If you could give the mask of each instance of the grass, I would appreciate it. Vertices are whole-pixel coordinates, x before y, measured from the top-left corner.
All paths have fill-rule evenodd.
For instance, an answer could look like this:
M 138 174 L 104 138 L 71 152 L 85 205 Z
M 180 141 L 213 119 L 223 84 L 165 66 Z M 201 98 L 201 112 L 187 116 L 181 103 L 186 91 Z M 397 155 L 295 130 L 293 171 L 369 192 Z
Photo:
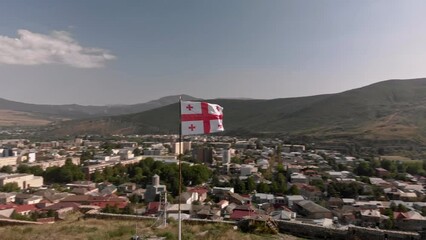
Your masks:
M 423 160 L 415 160 L 407 157 L 399 156 L 391 156 L 387 155 L 389 156 L 382 156 L 380 157 L 384 160 L 397 161 L 408 163 L 411 164 L 415 163 L 418 164 L 422 164 L 423 162 Z
M 150 237 L 159 236 L 164 237 L 169 240 L 177 239 L 177 222 L 173 221 L 165 228 L 152 228 L 153 221 L 136 221 L 106 220 L 90 219 L 82 220 L 76 215 L 72 215 L 67 220 L 51 224 L 32 226 L 8 226 L 0 227 L 0 238 L 10 240 L 22 240 L 31 239 L 46 240 L 50 239 L 73 240 L 87 239 L 92 240 L 102 240 L 129 239 L 135 234 L 144 237 Z M 274 239 L 280 239 L 274 235 L 259 235 L 242 233 L 232 225 L 218 224 L 205 224 L 201 225 L 184 223 L 182 227 L 182 239 L 187 240 L 197 239 L 210 240 L 224 240 L 228 239 L 249 240 Z M 282 239 L 289 240 L 295 240 L 300 238 L 287 235 Z

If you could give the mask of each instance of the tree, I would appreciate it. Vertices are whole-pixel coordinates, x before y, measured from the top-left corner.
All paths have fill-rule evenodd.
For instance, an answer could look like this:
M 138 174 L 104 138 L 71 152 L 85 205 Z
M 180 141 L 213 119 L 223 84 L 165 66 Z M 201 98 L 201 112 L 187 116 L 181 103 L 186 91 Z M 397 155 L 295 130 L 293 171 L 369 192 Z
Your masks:
M 367 162 L 360 162 L 357 167 L 354 169 L 354 173 L 355 173 L 360 176 L 372 176 L 374 172 L 374 171 L 371 167 L 371 165 Z
M 15 211 L 11 214 L 10 218 L 13 219 L 18 220 L 29 221 L 33 221 L 33 219 L 32 219 L 28 216 L 17 213 Z
M 239 157 L 233 156 L 235 157 L 231 157 L 231 163 L 241 164 L 242 162 L 242 161 Z
M 382 187 L 377 186 L 373 185 L 371 185 L 371 187 L 372 193 L 374 197 L 376 200 L 380 200 L 380 198 L 384 195 L 384 191 Z
M 268 184 L 262 182 L 258 184 L 257 187 L 257 192 L 262 193 L 270 193 L 270 188 Z
M 233 183 L 234 189 L 236 193 L 245 194 L 246 192 L 246 187 L 244 182 L 242 181 L 237 177 L 238 178 L 233 179 Z
M 36 176 L 43 176 L 44 170 L 40 167 L 42 166 L 31 166 L 30 169 L 30 173 L 35 175 Z
M 255 189 L 256 191 L 256 184 L 253 178 L 253 176 L 252 178 L 251 176 L 247 178 L 246 185 L 247 185 L 246 188 L 248 192 L 248 193 L 252 193 Z
M 112 213 L 119 214 L 120 212 L 120 210 L 117 205 L 113 205 L 107 204 L 105 208 L 101 211 L 104 213 Z
M 330 196 L 340 196 L 346 198 L 354 198 L 358 196 L 362 190 L 361 186 L 356 182 L 345 183 L 339 182 L 333 182 L 328 185 L 328 192 Z
M 133 194 L 129 196 L 129 201 L 134 204 L 136 204 L 140 203 L 142 199 L 141 198 L 140 196 L 136 194 Z
M 138 148 L 136 148 L 133 150 L 133 154 L 136 156 L 140 156 L 142 154 L 142 150 Z
M 286 172 L 283 164 L 281 162 L 279 163 L 278 164 L 276 168 L 276 171 L 279 173 L 283 173 L 281 174 L 286 175 Z
M 300 191 L 297 186 L 293 184 L 288 190 L 288 194 L 291 195 L 299 195 L 300 193 Z
M 143 174 L 143 169 L 140 167 L 135 167 L 134 170 L 134 174 L 132 178 L 132 181 L 136 183 L 140 183 L 144 177 Z
M 324 192 L 325 190 L 325 188 L 324 181 L 319 179 L 313 179 L 315 180 L 311 180 L 310 185 L 318 187 L 319 190 L 320 188 L 320 191 Z
M 384 215 L 388 216 L 389 218 L 390 219 L 386 219 L 383 223 L 383 227 L 386 229 L 392 229 L 394 226 L 394 221 L 395 223 L 394 216 L 394 211 L 390 208 L 388 208 L 384 210 Z
M 13 172 L 13 168 L 9 165 L 5 165 L 7 166 L 3 166 L 0 170 L 0 172 L 7 173 L 9 174 Z
M 18 183 L 14 182 L 9 182 L 11 183 L 7 183 L 3 185 L 4 186 L 0 188 L 1 193 L 2 192 L 16 192 L 20 191 L 20 186 L 19 188 Z
M 80 164 L 83 164 L 85 160 L 89 160 L 94 158 L 94 152 L 92 151 L 83 151 L 80 157 Z
M 97 170 L 92 174 L 91 178 L 93 181 L 97 183 L 105 181 L 104 180 L 104 178 L 101 172 Z
M 409 210 L 407 207 L 401 204 L 398 204 L 397 208 L 396 209 L 397 212 L 408 212 Z
M 220 182 L 218 177 L 217 174 L 213 174 L 211 182 L 211 186 L 216 187 L 220 186 Z
M 65 165 L 61 167 L 48 167 L 44 173 L 43 176 L 47 182 L 66 183 L 72 182 L 73 181 L 82 180 L 85 178 L 85 174 L 82 171 L 79 166 L 73 164 L 71 159 L 67 159 Z
M 207 182 L 210 178 L 213 172 L 204 165 L 200 165 L 198 164 L 196 165 L 190 166 L 186 164 L 182 164 L 182 175 L 186 183 L 191 183 L 191 185 L 198 185 Z M 174 175 L 178 175 L 176 170 Z
M 31 173 L 30 167 L 28 165 L 24 164 L 20 164 L 17 168 L 17 172 L 20 173 L 29 173 L 27 174 Z
M 348 170 L 346 165 L 340 163 L 336 165 L 338 166 L 337 167 L 339 171 L 347 171 Z
M 276 175 L 276 176 L 273 183 L 276 183 L 276 187 L 275 192 L 276 193 L 284 194 L 287 190 L 287 182 L 285 176 L 281 172 L 277 174 Z
M 395 163 L 395 161 L 386 160 L 382 160 L 381 163 L 381 167 L 389 171 L 394 173 L 395 171 L 396 173 L 397 167 Z
M 397 166 L 397 172 L 400 173 L 406 173 L 406 169 L 407 169 L 406 165 L 402 164 L 403 163 L 398 163 Z
M 128 205 L 127 205 L 121 210 L 121 214 L 134 214 L 134 210 L 130 205 L 129 203 Z

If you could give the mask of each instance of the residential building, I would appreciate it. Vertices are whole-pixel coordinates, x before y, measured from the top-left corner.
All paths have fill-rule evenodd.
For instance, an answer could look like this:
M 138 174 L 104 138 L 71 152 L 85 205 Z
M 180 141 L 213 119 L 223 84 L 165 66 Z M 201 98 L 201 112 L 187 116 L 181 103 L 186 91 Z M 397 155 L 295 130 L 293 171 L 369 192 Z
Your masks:
M 17 193 L 14 192 L 6 193 L 1 192 L 0 195 L 0 204 L 6 204 L 10 203 L 15 202 L 15 198 L 17 194 Z
M 174 143 L 173 148 L 173 150 L 174 154 L 178 155 L 179 154 L 184 154 L 190 151 L 191 151 L 192 142 L 191 141 L 187 141 L 185 142 L 178 142 Z
M 241 164 L 240 171 L 240 175 L 243 176 L 249 176 L 258 171 L 257 167 L 256 167 L 252 165 L 247 164 L 243 164 L 242 166 Z
M 26 189 L 32 187 L 41 187 L 43 184 L 43 177 L 39 176 L 35 176 L 32 174 L 0 174 L 0 187 L 1 187 L 8 183 L 17 183 L 20 188 L 22 189 Z
M 198 199 L 197 197 L 196 201 L 203 202 L 207 199 L 207 195 L 208 191 L 206 188 L 200 187 L 194 187 L 196 188 L 188 189 L 188 192 L 196 192 L 198 196 Z
M 397 228 L 406 231 L 423 231 L 426 227 L 426 218 L 419 213 L 415 211 L 411 211 L 407 212 L 394 212 L 395 226 Z
M 8 156 L 6 157 L 0 157 L 0 168 L 4 166 L 8 166 L 9 165 L 14 166 L 18 164 L 18 156 Z
M 309 200 L 305 200 L 297 202 L 294 206 L 297 212 L 303 216 L 307 217 L 308 218 L 318 219 L 323 218 L 332 218 L 333 216 L 331 211 Z
M 188 191 L 181 194 L 179 198 L 179 202 L 185 204 L 193 204 L 191 203 L 198 200 L 198 193 L 196 192 L 192 192 Z
M 285 196 L 285 201 L 287 205 L 289 208 L 293 208 L 294 204 L 301 201 L 303 201 L 306 199 L 303 196 L 299 195 L 289 195 Z

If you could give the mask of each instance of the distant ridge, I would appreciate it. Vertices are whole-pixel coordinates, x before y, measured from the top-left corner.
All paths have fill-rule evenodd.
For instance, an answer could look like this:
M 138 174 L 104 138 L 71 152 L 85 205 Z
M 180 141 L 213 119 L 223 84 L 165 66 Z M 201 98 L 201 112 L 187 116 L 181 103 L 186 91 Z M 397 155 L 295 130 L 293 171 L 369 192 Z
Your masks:
M 372 84 L 367 86 L 339 93 L 302 97 L 272 99 L 268 100 L 250 99 L 211 99 L 207 101 L 219 104 L 224 107 L 224 115 L 225 134 L 257 133 L 264 134 L 301 135 L 319 137 L 389 141 L 405 141 L 426 144 L 426 78 L 407 80 L 389 80 Z M 89 133 L 108 134 L 160 134 L 177 133 L 179 124 L 178 107 L 178 95 L 161 98 L 145 103 L 130 105 L 103 106 L 57 105 L 42 105 L 22 103 L 0 99 L 0 108 L 3 114 L 15 114 L 0 120 L 0 126 L 12 125 L 16 126 L 22 123 L 30 125 L 39 125 L 48 122 L 56 122 L 52 131 L 48 132 L 49 136 L 73 135 Z M 184 100 L 202 100 L 186 95 L 182 95 Z M 13 118 L 20 118 L 25 121 L 12 121 Z
M 301 134 L 315 136 L 343 136 L 375 140 L 384 140 L 405 139 L 426 143 L 426 78 L 409 80 L 388 80 L 363 87 L 339 93 L 314 96 L 265 100 L 213 99 L 209 101 L 222 105 L 224 109 L 224 121 L 226 132 L 231 133 L 248 131 L 254 133 L 268 133 Z M 79 121 L 63 122 L 54 132 L 58 134 L 67 134 L 89 132 L 97 132 L 102 134 L 113 133 L 178 133 L 178 107 L 176 103 L 139 113 Z
M 35 119 L 40 120 L 42 119 L 46 121 L 56 121 L 59 119 L 80 119 L 96 117 L 119 115 L 141 112 L 160 107 L 177 102 L 180 95 L 176 95 L 174 96 L 169 96 L 154 100 L 144 103 L 129 105 L 94 106 L 86 106 L 74 104 L 58 105 L 35 104 L 12 101 L 0 98 L 0 110 L 9 110 L 14 112 L 31 116 Z M 186 99 L 197 99 L 197 98 L 187 95 L 181 95 Z

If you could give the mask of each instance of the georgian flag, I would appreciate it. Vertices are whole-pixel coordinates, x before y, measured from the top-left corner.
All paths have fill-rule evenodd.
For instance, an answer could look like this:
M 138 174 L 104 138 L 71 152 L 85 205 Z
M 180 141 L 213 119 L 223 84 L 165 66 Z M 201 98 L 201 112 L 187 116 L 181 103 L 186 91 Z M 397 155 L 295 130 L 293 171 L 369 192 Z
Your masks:
M 215 132 L 224 131 L 223 124 L 223 108 L 219 105 L 205 102 L 201 102 L 181 101 L 181 123 L 182 135 L 191 135 L 206 134 Z

